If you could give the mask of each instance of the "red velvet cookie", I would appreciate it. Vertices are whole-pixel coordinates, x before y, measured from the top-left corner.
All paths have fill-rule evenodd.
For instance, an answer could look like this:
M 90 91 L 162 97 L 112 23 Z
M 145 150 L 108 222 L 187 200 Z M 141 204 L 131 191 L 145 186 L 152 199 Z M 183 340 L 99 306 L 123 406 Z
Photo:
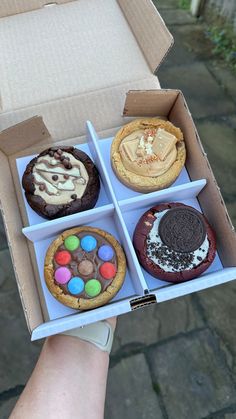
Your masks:
M 137 224 L 133 238 L 133 243 L 140 263 L 146 271 L 156 278 L 171 282 L 183 282 L 194 278 L 202 274 L 210 265 L 214 260 L 216 249 L 215 235 L 205 216 L 195 209 L 189 206 L 179 203 L 165 203 L 153 207 L 143 214 Z

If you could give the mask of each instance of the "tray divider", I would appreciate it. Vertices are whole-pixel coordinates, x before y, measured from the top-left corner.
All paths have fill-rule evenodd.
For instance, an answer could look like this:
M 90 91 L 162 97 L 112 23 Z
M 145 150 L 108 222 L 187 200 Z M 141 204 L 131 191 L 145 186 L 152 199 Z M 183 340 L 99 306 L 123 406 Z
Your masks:
M 87 128 L 87 139 L 91 154 L 92 154 L 95 163 L 98 168 L 101 177 L 105 188 L 110 195 L 112 202 L 117 204 L 117 200 L 115 195 L 113 189 L 102 155 L 98 145 L 99 138 L 91 122 L 89 121 L 88 120 L 86 124 Z
M 142 195 L 137 196 L 120 201 L 117 202 L 122 211 L 126 211 L 131 210 L 135 206 L 140 205 L 153 205 L 153 201 L 156 200 L 156 202 L 166 202 L 166 201 L 170 202 L 178 200 L 182 200 L 192 198 L 197 196 L 206 185 L 206 179 L 199 179 L 201 180 L 194 181 L 184 184 L 168 188 L 160 191 L 156 191 L 148 194 Z
M 169 300 L 208 288 L 234 280 L 236 277 L 236 267 L 228 267 L 221 270 L 206 274 L 199 277 L 186 282 L 181 283 L 177 284 L 170 284 L 152 292 L 152 294 L 155 294 L 157 299 L 157 303 Z
M 108 204 L 101 207 L 93 208 L 93 209 L 63 217 L 53 220 L 46 221 L 43 223 L 33 225 L 22 229 L 23 234 L 30 240 L 33 242 L 35 242 L 39 240 L 43 240 L 55 234 L 59 234 L 59 231 L 63 231 L 70 228 L 83 224 L 89 223 L 96 220 L 98 216 L 99 217 L 107 215 L 111 215 L 114 211 L 114 204 Z
M 117 200 L 111 183 L 109 177 L 101 152 L 98 145 L 99 138 L 91 122 L 87 120 L 87 126 L 88 142 L 90 149 L 92 155 L 100 171 L 101 176 L 104 182 L 105 187 L 109 190 L 114 205 L 115 211 L 115 219 L 117 227 L 123 234 L 124 239 L 122 244 L 124 248 L 129 265 L 130 272 L 131 272 L 137 294 L 142 295 L 148 293 L 148 287 L 143 275 L 141 268 L 139 263 L 131 240 L 126 226 Z
M 117 228 L 121 230 L 123 234 L 124 239 L 122 244 L 124 248 L 130 271 L 137 294 L 141 296 L 148 293 L 148 287 L 140 266 L 131 240 L 122 215 L 119 207 L 115 205 L 115 214 L 114 216 Z
M 81 312 L 64 317 L 49 321 L 40 325 L 33 330 L 31 338 L 32 341 L 44 338 L 48 336 L 57 334 L 69 330 L 79 327 L 82 327 L 100 320 L 104 320 L 108 318 L 126 313 L 132 310 L 128 300 L 118 301 L 111 304 L 107 305 L 85 312 Z

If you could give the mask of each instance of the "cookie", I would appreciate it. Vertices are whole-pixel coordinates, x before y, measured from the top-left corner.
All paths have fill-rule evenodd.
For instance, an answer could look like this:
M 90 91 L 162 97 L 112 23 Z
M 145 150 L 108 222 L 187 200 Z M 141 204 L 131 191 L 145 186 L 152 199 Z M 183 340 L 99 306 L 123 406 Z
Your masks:
M 124 281 L 126 272 L 126 259 L 122 247 L 112 235 L 103 230 L 87 226 L 81 226 L 65 231 L 53 241 L 47 251 L 44 267 L 44 275 L 47 286 L 49 290 L 56 299 L 65 305 L 75 309 L 86 310 L 101 306 L 109 302 L 117 293 L 121 287 Z
M 214 259 L 216 250 L 216 244 L 215 235 L 205 216 L 195 209 L 189 206 L 179 203 L 165 203 L 153 207 L 143 214 L 136 226 L 133 238 L 133 243 L 140 263 L 146 271 L 156 278 L 171 282 L 183 282 L 194 278 L 200 275 L 210 266 Z
M 93 208 L 96 204 L 99 195 L 100 187 L 100 182 L 98 170 L 88 155 L 80 150 L 73 147 L 51 147 L 41 153 L 36 157 L 30 161 L 25 170 L 22 180 L 22 184 L 25 191 L 25 195 L 28 202 L 32 209 L 42 216 L 49 219 L 53 219 L 83 211 Z
M 111 161 L 113 170 L 120 181 L 128 187 L 139 192 L 146 193 L 166 188 L 172 184 L 178 177 L 185 163 L 186 155 L 185 145 L 182 132 L 170 122 L 157 118 L 146 118 L 144 119 L 137 119 L 129 123 L 120 129 L 113 140 L 111 148 Z

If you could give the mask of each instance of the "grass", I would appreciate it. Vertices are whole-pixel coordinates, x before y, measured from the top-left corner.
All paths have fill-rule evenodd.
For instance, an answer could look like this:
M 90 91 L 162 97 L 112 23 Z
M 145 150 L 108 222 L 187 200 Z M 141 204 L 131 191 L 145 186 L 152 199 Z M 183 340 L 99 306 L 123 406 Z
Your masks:
M 224 27 L 220 26 L 210 26 L 206 32 L 206 36 L 212 41 L 213 45 L 212 53 L 216 56 L 222 58 L 236 73 L 236 36 L 231 26 L 225 25 Z

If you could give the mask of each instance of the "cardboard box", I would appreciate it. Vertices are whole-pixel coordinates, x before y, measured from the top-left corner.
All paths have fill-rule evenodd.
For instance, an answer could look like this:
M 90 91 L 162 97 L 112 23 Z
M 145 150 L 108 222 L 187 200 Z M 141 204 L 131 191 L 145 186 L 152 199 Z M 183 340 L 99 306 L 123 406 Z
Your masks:
M 9 78 L 0 65 L 0 73 L 4 74 L 1 95 L 2 112 L 0 116 L 1 127 L 5 128 L 35 114 L 42 114 L 46 127 L 40 117 L 35 117 L 3 131 L 0 135 L 0 168 L 1 172 L 0 187 L 1 205 L 19 290 L 29 330 L 35 339 L 116 315 L 150 304 L 170 299 L 234 279 L 236 275 L 236 240 L 234 231 L 182 94 L 178 91 L 157 91 L 158 81 L 152 74 L 172 44 L 172 38 L 151 2 L 147 0 L 130 1 L 100 0 L 81 0 L 37 10 L 43 3 L 41 0 L 27 1 L 2 1 L 0 8 L 0 14 L 4 16 L 15 13 L 21 14 L 2 18 L 6 25 L 0 27 L 1 34 L 0 39 L 12 40 L 12 33 L 20 36 L 25 27 L 24 39 L 28 44 L 24 52 L 18 50 L 23 40 L 10 56 L 9 65 L 13 63 L 16 53 L 20 69 L 22 65 L 28 76 L 25 85 L 24 74 L 13 82 L 14 92 L 8 92 Z M 108 219 L 110 228 L 124 246 L 129 262 L 127 285 L 114 300 L 105 306 L 85 313 L 62 313 L 53 311 L 42 287 L 38 249 L 41 244 L 69 226 L 90 223 L 97 225 L 102 222 L 105 214 Z M 153 204 L 165 200 L 191 201 L 196 206 L 200 203 L 202 211 L 206 214 L 217 233 L 219 258 L 210 272 L 190 282 L 174 285 L 155 280 L 146 276 L 138 264 L 131 241 L 132 224 L 129 220 L 133 207 L 142 212 Z M 37 153 L 53 142 L 60 144 L 83 144 L 85 148 L 90 146 L 92 156 L 99 168 L 104 187 L 102 200 L 94 210 L 50 222 L 40 220 L 32 221 L 27 213 L 18 173 L 20 158 Z M 108 154 L 111 137 L 126 120 L 121 116 L 125 94 L 130 89 L 156 89 L 150 91 L 130 92 L 127 97 L 124 114 L 129 117 L 151 115 L 165 116 L 184 131 L 188 154 L 186 168 L 174 187 L 143 196 L 120 186 L 119 201 L 116 195 L 116 179 L 110 170 Z M 41 72 L 41 81 L 32 67 L 36 46 L 41 58 L 46 48 L 49 73 Z M 67 81 L 81 73 L 83 67 L 87 72 L 86 83 L 80 84 L 78 77 L 71 93 Z M 76 66 L 70 61 L 67 75 L 61 74 L 69 50 L 74 51 Z M 45 38 L 42 29 L 48 21 L 52 23 L 51 33 L 56 30 L 56 36 L 52 43 L 46 30 Z M 88 122 L 87 145 L 85 134 L 85 119 L 91 119 L 101 138 L 108 138 L 101 142 L 92 125 Z M 66 28 L 61 39 L 62 45 L 56 50 L 59 34 L 57 30 L 63 28 L 64 16 L 66 20 Z M 118 71 L 110 77 L 111 72 L 120 60 L 126 68 L 124 72 Z M 53 76 L 48 78 L 53 69 L 51 58 L 57 70 Z M 100 74 L 100 58 L 106 71 Z M 78 30 L 77 20 L 73 16 L 79 16 L 81 24 Z M 110 41 L 104 54 L 104 40 Z M 82 61 L 76 60 L 82 53 L 86 54 Z M 100 16 L 100 20 L 87 19 L 93 16 Z M 131 63 L 126 64 L 127 56 L 132 58 Z M 56 77 L 56 84 L 51 87 L 50 83 Z M 22 13 L 30 8 L 37 11 Z M 114 28 L 120 31 L 114 37 Z M 22 233 L 22 227 L 25 235 L 31 240 L 26 239 Z M 67 23 L 71 29 L 67 34 Z M 40 58 L 35 62 L 40 66 Z M 88 38 L 82 35 L 88 32 Z M 75 43 L 78 37 L 80 44 Z M 93 76 L 97 79 L 91 82 Z M 63 39 L 67 40 L 63 46 Z

